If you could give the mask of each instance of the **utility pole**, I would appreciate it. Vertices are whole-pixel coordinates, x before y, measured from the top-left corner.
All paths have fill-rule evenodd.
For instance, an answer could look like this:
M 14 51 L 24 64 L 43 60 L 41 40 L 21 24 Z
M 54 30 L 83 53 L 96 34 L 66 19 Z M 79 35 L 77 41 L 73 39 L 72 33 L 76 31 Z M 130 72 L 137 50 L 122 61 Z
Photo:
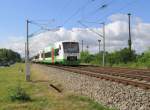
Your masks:
M 100 53 L 100 44 L 101 40 L 99 39 L 98 38 L 99 46 L 99 55 Z
M 105 23 L 99 23 L 103 25 L 103 35 L 102 35 L 95 31 L 91 29 L 89 29 L 90 31 L 94 33 L 103 38 L 103 66 L 105 66 Z M 87 27 L 87 26 L 79 21 L 79 25 L 80 24 L 85 27 Z
M 89 47 L 87 44 L 86 48 L 87 46 L 87 52 Z
M 83 51 L 83 39 L 82 41 L 82 53 Z
M 129 23 L 128 21 L 129 27 L 129 36 L 128 43 L 130 54 L 131 52 L 131 47 L 132 43 L 131 38 L 131 31 L 130 22 L 130 18 L 131 14 L 129 12 L 128 15 Z
M 105 66 L 105 23 L 101 23 L 103 24 L 103 66 Z
M 37 25 L 37 23 L 35 23 L 32 21 L 26 20 L 26 53 L 25 57 L 26 55 L 25 61 L 26 65 L 25 63 L 26 67 L 26 81 L 30 81 L 30 60 L 29 57 L 30 59 L 29 55 L 29 24 L 33 24 Z M 60 28 L 60 27 L 59 25 L 56 29 L 52 29 L 44 28 L 42 25 L 41 28 L 42 30 L 51 31 L 55 31 L 59 30 L 58 27 Z M 30 37 L 31 37 L 37 34 L 33 33 L 30 35 Z M 38 24 L 38 26 L 39 26 L 39 25 Z
M 29 28 L 29 20 L 26 20 L 26 63 L 25 61 L 26 65 L 26 81 L 30 81 L 30 69 L 29 56 L 29 33 L 28 35 L 29 31 L 28 32 Z
M 26 43 L 25 41 L 25 63 L 26 61 L 26 57 L 27 59 L 26 54 L 27 56 L 26 51 L 27 52 L 26 46 L 27 48 Z

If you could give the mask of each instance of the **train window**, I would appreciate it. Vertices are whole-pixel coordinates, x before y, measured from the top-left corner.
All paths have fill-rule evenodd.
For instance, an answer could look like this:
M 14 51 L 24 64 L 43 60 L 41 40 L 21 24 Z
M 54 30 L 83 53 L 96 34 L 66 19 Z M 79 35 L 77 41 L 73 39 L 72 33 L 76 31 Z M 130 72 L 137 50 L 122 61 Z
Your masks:
M 61 45 L 59 45 L 59 50 L 61 50 Z
M 64 42 L 63 44 L 65 54 L 66 53 L 79 53 L 79 46 L 78 42 Z
M 39 59 L 39 54 L 37 54 L 36 59 Z
M 51 52 L 47 52 L 46 54 L 45 52 L 45 58 L 51 57 Z
M 58 56 L 59 54 L 59 49 L 55 49 L 55 56 Z
M 42 56 L 42 58 L 45 58 L 45 53 L 43 51 Z
M 35 56 L 35 59 L 38 59 L 39 57 L 39 55 Z

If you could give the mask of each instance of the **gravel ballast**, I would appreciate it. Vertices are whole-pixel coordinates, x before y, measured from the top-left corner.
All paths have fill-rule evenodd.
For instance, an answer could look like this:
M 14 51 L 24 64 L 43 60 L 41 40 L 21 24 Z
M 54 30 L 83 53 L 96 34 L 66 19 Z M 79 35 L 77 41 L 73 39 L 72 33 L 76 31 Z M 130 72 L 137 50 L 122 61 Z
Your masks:
M 128 85 L 128 86 L 114 82 L 108 81 L 101 79 L 93 78 L 89 76 L 83 75 L 62 70 L 54 68 L 36 64 L 32 64 L 32 68 L 37 70 L 41 73 L 46 75 L 47 76 L 49 80 L 55 81 L 59 83 L 63 86 L 65 91 L 72 92 L 76 94 L 87 96 L 96 101 L 111 108 L 115 108 L 119 110 L 150 110 L 150 90 L 145 90 L 135 87 Z

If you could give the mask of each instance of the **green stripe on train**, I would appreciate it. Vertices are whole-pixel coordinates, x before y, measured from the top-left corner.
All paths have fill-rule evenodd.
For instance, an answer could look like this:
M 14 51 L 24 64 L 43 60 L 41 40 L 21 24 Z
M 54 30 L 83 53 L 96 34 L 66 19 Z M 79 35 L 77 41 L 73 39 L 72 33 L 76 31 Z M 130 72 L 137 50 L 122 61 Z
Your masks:
M 54 61 L 55 65 L 56 63 L 66 65 L 79 65 L 80 64 L 80 60 L 74 61 L 69 61 L 65 59 L 55 59 Z M 40 62 L 44 63 L 51 64 L 52 62 L 51 58 L 47 58 L 44 60 Z

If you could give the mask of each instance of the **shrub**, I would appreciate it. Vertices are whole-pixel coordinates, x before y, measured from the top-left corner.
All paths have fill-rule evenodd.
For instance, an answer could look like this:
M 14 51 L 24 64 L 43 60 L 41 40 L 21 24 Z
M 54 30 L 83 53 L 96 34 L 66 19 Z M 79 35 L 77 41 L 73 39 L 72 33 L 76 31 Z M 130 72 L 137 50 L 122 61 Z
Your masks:
M 31 98 L 30 97 L 22 87 L 18 86 L 12 89 L 11 90 L 9 96 L 12 102 L 13 101 L 31 101 Z
M 81 58 L 81 62 L 84 63 L 90 63 L 90 61 L 92 61 L 94 57 L 93 55 L 89 55 L 91 54 L 87 51 L 82 52 L 80 54 Z

